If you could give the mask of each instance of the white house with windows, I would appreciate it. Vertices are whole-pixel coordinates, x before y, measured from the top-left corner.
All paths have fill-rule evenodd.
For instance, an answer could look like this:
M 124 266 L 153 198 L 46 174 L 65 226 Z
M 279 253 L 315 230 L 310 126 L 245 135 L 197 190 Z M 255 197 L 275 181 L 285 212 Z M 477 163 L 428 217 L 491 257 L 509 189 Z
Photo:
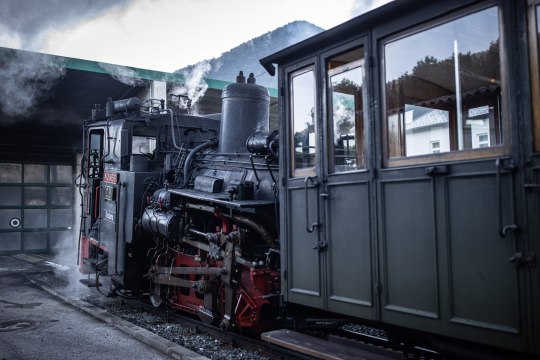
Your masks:
M 406 155 L 411 156 L 435 153 L 447 152 L 451 150 L 450 143 L 450 135 L 449 112 L 441 109 L 435 109 L 413 105 L 405 105 L 405 125 Z M 487 147 L 490 145 L 489 137 L 490 129 L 489 121 L 490 109 L 487 105 L 468 109 L 463 124 L 463 136 L 467 136 L 472 149 Z

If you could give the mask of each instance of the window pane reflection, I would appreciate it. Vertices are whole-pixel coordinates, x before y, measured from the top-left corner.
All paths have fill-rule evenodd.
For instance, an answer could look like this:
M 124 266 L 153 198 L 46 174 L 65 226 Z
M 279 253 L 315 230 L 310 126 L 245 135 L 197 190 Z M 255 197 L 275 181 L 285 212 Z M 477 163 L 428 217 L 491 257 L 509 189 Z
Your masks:
M 22 165 L 18 164 L 0 163 L 0 183 L 20 183 L 22 180 Z
M 50 182 L 53 183 L 59 183 L 70 184 L 73 182 L 72 167 L 73 166 L 65 165 L 51 165 L 50 170 Z
M 0 189 L 0 200 L 1 198 L 0 206 L 21 206 L 21 187 L 9 186 L 2 186 Z
M 533 94 L 533 108 L 535 115 L 533 121 L 534 150 L 540 153 L 540 118 L 538 108 L 538 99 L 540 96 L 539 83 L 534 83 L 536 84 L 532 84 Z M 539 66 L 540 52 L 540 5 L 535 6 L 536 38 L 536 59 L 532 60 L 532 64 L 538 67 Z M 535 77 L 534 74 L 538 72 L 540 69 L 531 69 L 531 77 Z
M 71 205 L 72 203 L 73 193 L 73 189 L 70 187 L 51 187 L 50 190 L 50 201 L 51 205 Z
M 138 136 L 134 135 L 132 138 L 132 154 L 138 154 L 151 155 L 154 151 L 156 147 L 156 140 L 154 137 L 142 136 Z
M 537 34 L 537 40 L 540 44 L 540 20 L 539 22 L 540 16 L 540 5 L 536 6 L 536 16 Z M 540 47 L 539 50 L 540 52 Z
M 47 204 L 47 187 L 25 187 L 24 193 L 25 197 L 25 205 L 32 206 L 43 206 Z
M 385 46 L 386 106 L 388 146 L 389 157 L 400 157 L 478 148 L 494 146 L 502 143 L 502 134 L 499 114 L 500 94 L 500 67 L 498 10 L 495 6 L 389 43 Z
M 313 70 L 303 72 L 292 76 L 292 101 L 291 105 L 292 111 L 292 128 L 294 148 L 293 159 L 293 176 L 302 176 L 314 174 L 316 153 L 315 116 L 315 87 Z
M 47 209 L 24 209 L 24 226 L 26 229 L 33 228 L 47 228 Z
M 364 141 L 362 102 L 363 58 L 363 49 L 361 48 L 332 58 L 328 63 L 330 79 L 331 105 L 331 115 L 333 138 L 333 159 L 330 159 L 333 165 L 334 172 L 344 172 L 364 168 Z
M 46 183 L 47 181 L 48 169 L 48 165 L 30 164 L 24 164 L 24 179 L 25 183 Z

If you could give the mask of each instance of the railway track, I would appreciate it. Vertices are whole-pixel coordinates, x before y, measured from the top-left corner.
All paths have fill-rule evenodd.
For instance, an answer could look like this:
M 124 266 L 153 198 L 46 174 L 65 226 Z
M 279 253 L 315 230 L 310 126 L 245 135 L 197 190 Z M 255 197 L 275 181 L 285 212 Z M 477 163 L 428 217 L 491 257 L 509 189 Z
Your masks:
M 228 344 L 232 347 L 238 347 L 252 351 L 256 351 L 272 359 L 309 360 L 314 358 L 289 349 L 280 347 L 251 337 L 228 331 L 224 331 L 218 327 L 203 323 L 199 320 L 175 312 L 160 308 L 157 308 L 150 304 L 139 300 L 126 299 L 122 299 L 123 303 L 133 308 L 159 316 L 168 322 L 180 325 L 184 327 L 192 329 L 197 332 L 203 332 Z
M 401 349 L 393 349 L 391 343 L 382 337 L 370 335 L 355 331 L 339 329 L 331 334 L 325 339 L 285 329 L 264 333 L 259 339 L 224 330 L 218 327 L 200 322 L 199 320 L 176 312 L 154 307 L 150 304 L 139 300 L 127 299 L 122 299 L 123 303 L 142 312 L 152 313 L 170 323 L 179 325 L 193 330 L 198 333 L 205 333 L 227 344 L 232 348 L 241 348 L 251 351 L 255 351 L 271 359 L 288 360 L 337 359 L 352 360 L 356 359 L 371 360 L 402 359 L 437 359 L 432 351 L 417 349 L 405 352 Z
M 435 357 L 422 355 L 418 352 L 404 351 L 404 347 L 398 348 L 387 339 L 382 331 L 358 326 L 350 326 L 340 327 L 324 339 L 285 329 L 279 330 L 286 333 L 264 333 L 261 340 L 229 331 L 225 331 L 218 327 L 206 324 L 195 318 L 170 310 L 155 307 L 148 302 L 119 296 L 114 298 L 96 294 L 92 295 L 85 295 L 81 299 L 104 309 L 112 314 L 119 316 L 170 340 L 168 334 L 161 333 L 164 327 L 154 326 L 156 323 L 178 325 L 182 328 L 189 329 L 196 334 L 208 334 L 194 342 L 211 342 L 213 338 L 225 344 L 224 348 L 241 349 L 251 352 L 255 352 L 261 355 L 253 358 L 264 358 L 284 360 L 289 359 L 293 360 L 326 359 L 352 359 L 375 360 L 400 359 L 438 359 Z M 38 285 L 48 288 L 65 289 L 67 279 L 55 277 L 48 274 L 43 275 L 32 280 Z M 235 359 L 240 358 L 233 355 L 226 358 Z M 196 351 L 192 346 L 186 346 Z M 120 310 L 122 308 L 132 311 Z M 246 358 L 243 353 L 241 358 Z M 162 319 L 156 322 L 156 318 Z
M 174 311 L 155 307 L 149 303 L 139 300 L 120 297 L 112 298 L 96 294 L 83 296 L 82 300 L 89 302 L 127 320 L 138 324 L 145 323 L 147 329 L 167 338 L 158 328 L 151 326 L 159 319 L 158 323 L 177 324 L 182 328 L 190 329 L 196 334 L 208 334 L 197 341 L 209 341 L 213 338 L 225 344 L 225 348 L 246 350 L 262 355 L 258 359 L 263 357 L 282 360 L 291 359 L 344 359 L 351 360 L 355 359 L 372 360 L 403 359 L 437 359 L 431 351 L 419 349 L 408 349 L 402 344 L 396 344 L 389 341 L 382 330 L 353 325 L 341 326 L 323 339 L 319 336 L 312 336 L 285 329 L 263 334 L 262 340 L 229 331 L 223 331 L 221 328 L 203 323 L 199 320 Z M 44 275 L 40 278 L 32 279 L 39 285 L 49 288 L 65 288 L 67 279 L 48 276 Z M 140 313 L 142 316 L 128 317 L 126 313 Z M 120 308 L 132 310 L 128 312 L 120 310 Z M 232 355 L 230 359 L 239 358 Z

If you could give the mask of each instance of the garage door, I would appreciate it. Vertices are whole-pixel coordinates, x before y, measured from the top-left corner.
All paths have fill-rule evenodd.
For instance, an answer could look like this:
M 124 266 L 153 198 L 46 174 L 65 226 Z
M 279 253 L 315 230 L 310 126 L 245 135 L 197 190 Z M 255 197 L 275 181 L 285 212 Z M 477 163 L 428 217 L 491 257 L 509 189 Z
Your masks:
M 5 254 L 21 252 L 52 252 L 56 249 L 62 249 L 70 247 L 75 243 L 73 233 L 73 197 L 74 193 L 73 180 L 73 166 L 64 164 L 0 163 L 0 254 Z

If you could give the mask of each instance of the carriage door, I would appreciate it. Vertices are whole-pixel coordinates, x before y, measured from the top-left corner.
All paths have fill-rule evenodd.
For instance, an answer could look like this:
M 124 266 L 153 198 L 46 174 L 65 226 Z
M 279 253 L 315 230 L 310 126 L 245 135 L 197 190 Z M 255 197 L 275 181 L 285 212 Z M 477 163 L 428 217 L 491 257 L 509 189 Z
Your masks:
M 319 196 L 323 200 L 324 220 L 321 226 L 324 237 L 322 245 L 325 252 L 325 270 L 327 310 L 364 318 L 374 318 L 372 270 L 372 255 L 370 223 L 371 173 L 367 170 L 365 134 L 364 105 L 364 47 L 357 47 L 353 49 L 349 49 L 328 57 L 326 61 L 326 95 L 327 107 L 326 136 L 322 137 L 326 143 L 323 160 L 327 162 L 323 167 L 326 175 Z
M 515 179 L 514 161 L 510 155 L 511 134 L 508 116 L 503 116 L 510 95 L 503 90 L 505 81 L 501 68 L 499 44 L 498 7 L 489 7 L 442 23 L 418 32 L 389 40 L 384 45 L 384 77 L 385 111 L 383 119 L 385 168 L 381 170 L 378 180 L 379 228 L 379 254 L 381 273 L 381 316 L 383 321 L 400 325 L 415 324 L 419 329 L 448 334 L 456 334 L 471 341 L 496 340 L 510 345 L 520 331 L 518 269 L 508 259 L 515 254 L 516 238 L 514 211 L 515 200 L 513 190 Z
M 316 85 L 315 68 L 312 64 L 289 73 L 288 78 L 289 101 L 287 105 L 288 115 L 287 129 L 284 133 L 289 135 L 282 142 L 282 154 L 287 154 L 286 169 L 281 171 L 285 178 L 286 186 L 282 194 L 282 204 L 285 204 L 284 211 L 281 215 L 282 242 L 282 248 L 286 256 L 282 266 L 285 291 L 288 301 L 317 308 L 324 308 L 324 303 L 321 276 L 323 258 L 321 257 L 322 242 L 319 229 L 321 215 L 320 210 L 320 176 L 317 162 L 319 159 L 317 138 L 319 133 L 316 110 Z
M 528 210 L 529 234 L 529 240 L 528 247 L 523 255 L 524 265 L 528 267 L 531 275 L 531 291 L 533 298 L 533 313 L 540 314 L 540 266 L 538 265 L 540 254 L 540 213 L 540 58 L 540 0 L 529 0 L 529 23 L 530 37 L 529 41 L 530 47 L 532 105 L 533 113 L 533 147 L 530 164 L 529 164 L 526 176 L 525 191 Z M 536 316 L 533 320 L 533 339 L 540 339 L 540 317 Z M 534 344 L 536 353 L 540 353 L 540 342 L 536 341 Z
M 312 66 L 291 73 L 289 77 L 290 105 L 289 135 L 287 139 L 290 143 L 289 166 L 285 203 L 286 213 L 282 215 L 282 229 L 286 229 L 287 265 L 286 282 L 288 301 L 314 307 L 367 318 L 373 318 L 372 271 L 372 252 L 369 220 L 371 175 L 366 169 L 363 104 L 364 52 L 363 47 L 357 46 L 342 48 L 322 56 L 325 60 L 324 79 L 326 99 L 324 105 L 316 103 L 316 78 Z M 325 124 L 317 119 L 317 105 L 325 112 Z

